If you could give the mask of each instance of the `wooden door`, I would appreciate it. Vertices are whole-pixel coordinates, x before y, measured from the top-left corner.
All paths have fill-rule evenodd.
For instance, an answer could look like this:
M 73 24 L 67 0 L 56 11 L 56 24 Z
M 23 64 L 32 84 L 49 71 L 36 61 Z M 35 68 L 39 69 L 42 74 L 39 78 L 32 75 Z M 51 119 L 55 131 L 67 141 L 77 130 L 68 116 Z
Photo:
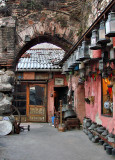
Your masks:
M 46 85 L 44 84 L 31 84 L 28 86 L 27 93 L 27 120 L 31 122 L 46 122 L 46 101 L 47 103 L 46 94 Z

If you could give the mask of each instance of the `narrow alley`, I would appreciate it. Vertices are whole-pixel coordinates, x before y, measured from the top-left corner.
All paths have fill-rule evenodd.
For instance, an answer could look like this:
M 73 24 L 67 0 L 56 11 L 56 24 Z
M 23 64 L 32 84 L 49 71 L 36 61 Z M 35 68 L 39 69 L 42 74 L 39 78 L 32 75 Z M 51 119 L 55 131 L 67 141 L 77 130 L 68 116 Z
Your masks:
M 7 135 L 9 136 L 0 137 L 0 160 L 52 160 L 76 160 L 74 159 L 81 160 L 100 160 L 104 159 L 105 160 L 110 160 L 115 158 L 113 156 L 107 155 L 102 146 L 96 143 L 97 144 L 91 143 L 91 142 L 82 130 L 80 130 L 76 129 L 64 132 L 60 132 L 55 128 L 48 123 L 30 123 L 31 128 L 30 132 L 26 131 L 22 132 L 18 135 L 19 134 Z M 27 124 L 23 124 L 26 125 L 27 127 Z

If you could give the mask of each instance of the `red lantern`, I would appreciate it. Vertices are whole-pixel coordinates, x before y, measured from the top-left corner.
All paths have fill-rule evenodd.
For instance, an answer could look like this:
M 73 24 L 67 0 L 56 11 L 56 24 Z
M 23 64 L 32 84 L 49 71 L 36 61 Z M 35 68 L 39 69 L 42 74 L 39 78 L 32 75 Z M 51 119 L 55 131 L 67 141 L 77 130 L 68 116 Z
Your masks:
M 92 58 L 101 58 L 101 52 L 102 54 L 101 49 L 97 49 L 99 50 L 93 50 L 93 54 Z

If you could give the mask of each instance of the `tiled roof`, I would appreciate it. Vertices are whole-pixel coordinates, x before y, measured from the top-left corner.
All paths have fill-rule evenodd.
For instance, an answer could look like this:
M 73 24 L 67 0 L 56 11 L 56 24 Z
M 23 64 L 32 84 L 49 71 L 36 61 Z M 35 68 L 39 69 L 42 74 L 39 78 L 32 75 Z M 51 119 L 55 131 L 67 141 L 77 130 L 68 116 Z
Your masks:
M 26 52 L 20 59 L 16 68 L 17 71 L 23 71 L 38 70 L 43 71 L 61 69 L 61 68 L 58 64 L 58 63 L 63 57 L 65 53 L 62 49 L 31 49 L 27 51 Z

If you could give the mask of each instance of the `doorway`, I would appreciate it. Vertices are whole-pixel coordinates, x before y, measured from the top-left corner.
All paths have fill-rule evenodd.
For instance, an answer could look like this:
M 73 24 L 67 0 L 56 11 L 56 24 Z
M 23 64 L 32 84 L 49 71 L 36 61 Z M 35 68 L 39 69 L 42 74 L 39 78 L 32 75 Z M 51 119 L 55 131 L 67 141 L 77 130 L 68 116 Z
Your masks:
M 27 88 L 27 121 L 34 122 L 46 122 L 46 111 L 47 111 L 46 107 L 47 103 L 46 90 L 46 84 L 29 84 Z
M 60 101 L 61 100 L 62 100 L 63 106 L 67 104 L 67 97 L 68 87 L 54 87 L 54 101 L 55 111 L 59 111 Z

